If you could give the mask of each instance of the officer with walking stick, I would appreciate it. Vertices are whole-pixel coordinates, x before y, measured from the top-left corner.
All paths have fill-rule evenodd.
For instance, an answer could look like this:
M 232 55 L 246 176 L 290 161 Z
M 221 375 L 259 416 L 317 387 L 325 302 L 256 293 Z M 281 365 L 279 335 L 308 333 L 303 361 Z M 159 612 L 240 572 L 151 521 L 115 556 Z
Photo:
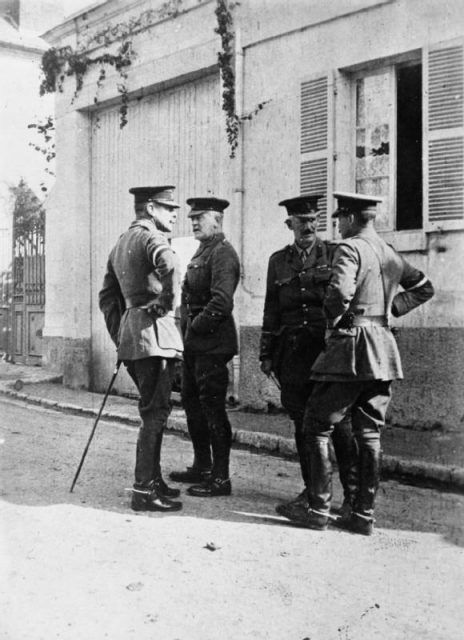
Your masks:
M 153 187 L 138 187 L 128 190 L 134 195 L 136 219 L 119 239 L 109 255 L 103 286 L 99 294 L 99 303 L 110 335 L 117 345 L 118 359 L 124 363 L 140 394 L 139 411 L 142 422 L 137 441 L 135 473 L 131 506 L 134 511 L 157 511 L 168 512 L 180 510 L 183 503 L 172 500 L 181 492 L 166 485 L 161 474 L 160 458 L 163 433 L 171 408 L 170 397 L 176 359 L 181 358 L 183 347 L 174 312 L 180 285 L 178 260 L 166 237 L 176 221 L 178 205 L 173 199 L 174 186 Z

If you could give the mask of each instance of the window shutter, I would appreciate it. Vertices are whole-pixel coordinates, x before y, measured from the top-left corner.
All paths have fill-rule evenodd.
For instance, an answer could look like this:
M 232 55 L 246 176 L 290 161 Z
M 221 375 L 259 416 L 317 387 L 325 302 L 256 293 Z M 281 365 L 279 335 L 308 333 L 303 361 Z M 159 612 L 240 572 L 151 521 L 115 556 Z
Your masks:
M 301 84 L 300 102 L 301 106 L 300 135 L 300 194 L 320 193 L 324 197 L 318 202 L 321 213 L 318 229 L 321 233 L 328 232 L 327 211 L 328 193 L 332 191 L 332 157 L 331 153 L 332 141 L 333 94 L 331 81 L 328 75 L 305 79 Z
M 426 230 L 464 228 L 464 47 L 462 41 L 431 46 L 424 53 L 424 128 L 425 226 Z

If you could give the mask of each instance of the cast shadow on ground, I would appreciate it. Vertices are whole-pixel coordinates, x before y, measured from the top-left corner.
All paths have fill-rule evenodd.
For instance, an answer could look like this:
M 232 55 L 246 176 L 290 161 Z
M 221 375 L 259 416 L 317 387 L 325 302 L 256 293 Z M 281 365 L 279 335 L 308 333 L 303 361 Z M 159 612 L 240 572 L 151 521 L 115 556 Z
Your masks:
M 136 518 L 151 518 L 194 517 L 247 524 L 260 524 L 276 527 L 297 527 L 275 512 L 275 505 L 287 497 L 280 492 L 269 492 L 259 488 L 252 489 L 242 480 L 235 482 L 233 496 L 208 499 L 195 498 L 185 494 L 185 485 L 179 498 L 183 503 L 183 510 L 174 514 L 150 513 L 135 513 L 130 508 L 130 489 L 117 489 L 108 477 L 108 483 L 96 485 L 97 479 L 88 476 L 76 486 L 72 495 L 63 476 L 52 485 L 42 480 L 39 496 L 37 490 L 38 484 L 34 483 L 29 493 L 19 490 L 1 491 L 0 497 L 12 503 L 33 506 L 48 506 L 58 504 L 72 504 L 85 508 L 98 509 L 126 514 Z M 380 486 L 377 515 L 377 534 L 396 531 L 440 534 L 446 542 L 464 548 L 464 530 L 462 516 L 464 505 L 464 497 L 446 493 L 440 494 L 436 490 L 432 503 L 428 500 L 430 489 L 417 488 L 411 493 L 411 487 L 390 480 Z M 330 526 L 325 535 L 353 535 Z
M 166 514 L 135 514 L 130 509 L 130 490 L 124 490 L 131 485 L 137 429 L 105 422 L 101 424 L 73 493 L 69 491 L 91 427 L 91 420 L 30 409 L 27 413 L 28 425 L 22 412 L 22 424 L 9 423 L 2 431 L 4 438 L 0 498 L 12 503 L 33 506 L 45 506 L 63 503 L 153 518 L 174 517 Z M 276 515 L 275 507 L 278 503 L 293 498 L 301 489 L 299 466 L 296 462 L 235 448 L 232 453 L 232 474 L 233 494 L 229 497 L 206 499 L 192 497 L 185 494 L 186 485 L 177 485 L 182 491 L 181 497 L 184 507 L 175 517 L 185 516 L 284 527 L 295 526 Z M 458 546 L 464 546 L 464 496 L 423 487 L 414 487 L 395 481 L 382 481 L 378 495 L 377 526 L 381 530 L 422 532 L 440 535 L 447 541 Z M 191 444 L 184 439 L 169 433 L 163 446 L 163 467 L 167 479 L 169 470 L 182 468 L 191 463 Z M 334 507 L 341 504 L 341 493 L 338 478 L 334 477 Z M 326 535 L 342 534 L 331 527 Z

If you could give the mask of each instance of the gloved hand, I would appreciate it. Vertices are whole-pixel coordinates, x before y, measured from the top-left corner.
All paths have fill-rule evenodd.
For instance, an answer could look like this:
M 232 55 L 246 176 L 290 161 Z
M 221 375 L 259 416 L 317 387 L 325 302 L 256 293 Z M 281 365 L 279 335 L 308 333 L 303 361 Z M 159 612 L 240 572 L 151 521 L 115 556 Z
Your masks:
M 270 359 L 265 359 L 261 361 L 261 365 L 260 366 L 261 370 L 268 378 L 272 371 L 272 360 Z
M 210 334 L 214 332 L 214 325 L 211 316 L 207 316 L 205 313 L 201 313 L 194 317 L 191 323 L 191 328 L 196 334 L 203 335 Z
M 156 303 L 147 306 L 147 310 L 151 317 L 156 320 L 157 318 L 161 318 L 165 316 L 167 313 L 166 309 L 163 306 Z

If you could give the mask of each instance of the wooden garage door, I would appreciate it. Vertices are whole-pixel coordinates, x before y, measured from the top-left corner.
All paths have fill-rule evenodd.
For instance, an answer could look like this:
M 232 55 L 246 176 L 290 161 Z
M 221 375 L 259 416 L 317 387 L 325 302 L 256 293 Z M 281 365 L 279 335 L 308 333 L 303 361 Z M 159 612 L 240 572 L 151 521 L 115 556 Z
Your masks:
M 100 111 L 93 116 L 91 139 L 92 157 L 91 183 L 92 311 L 93 388 L 100 389 L 108 379 L 115 359 L 115 349 L 106 333 L 102 316 L 98 308 L 98 293 L 104 273 L 108 253 L 118 237 L 129 225 L 133 217 L 133 199 L 127 191 L 132 186 L 176 184 L 176 195 L 181 206 L 174 237 L 182 238 L 191 234 L 186 215 L 188 211 L 185 201 L 189 196 L 221 192 L 221 152 L 224 148 L 220 102 L 220 89 L 218 76 L 214 74 L 180 86 L 147 96 L 129 104 L 128 124 L 120 130 L 118 106 Z M 117 389 L 123 391 L 128 382 L 123 375 Z

